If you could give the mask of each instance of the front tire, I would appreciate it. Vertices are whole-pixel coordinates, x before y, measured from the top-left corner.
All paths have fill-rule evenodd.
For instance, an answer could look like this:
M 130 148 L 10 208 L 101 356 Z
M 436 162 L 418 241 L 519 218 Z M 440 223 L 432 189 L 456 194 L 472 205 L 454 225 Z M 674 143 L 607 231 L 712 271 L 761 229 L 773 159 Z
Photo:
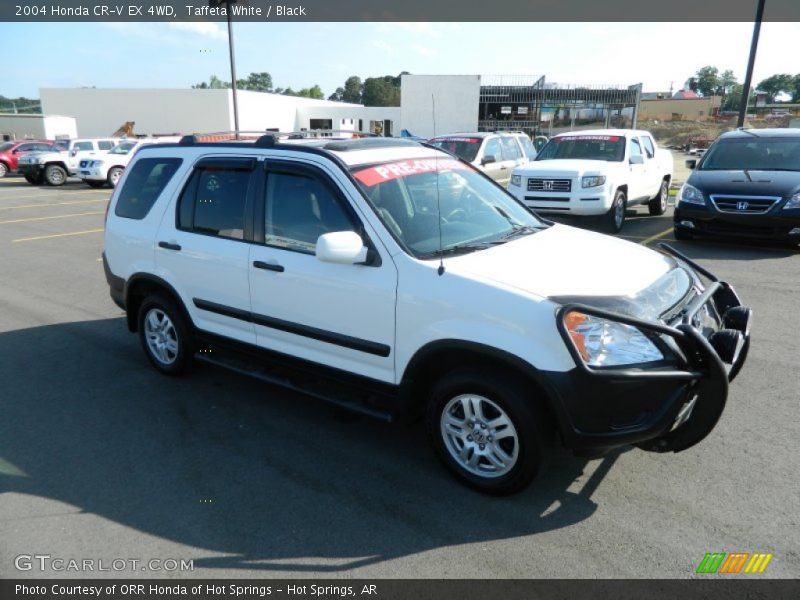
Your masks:
M 122 167 L 113 167 L 108 171 L 107 178 L 107 182 L 113 189 L 117 184 L 122 175 L 123 171 Z
M 40 185 L 43 183 L 43 179 L 41 175 L 37 176 L 27 174 L 23 176 L 27 182 L 32 185 Z
M 601 224 L 603 229 L 608 233 L 615 234 L 620 232 L 623 228 L 625 222 L 626 200 L 626 193 L 622 190 L 617 190 L 614 197 L 612 204 L 607 213 L 601 217 Z
M 530 393 L 530 387 L 513 374 L 495 369 L 477 368 L 455 369 L 437 382 L 431 392 L 426 415 L 427 429 L 430 441 L 439 459 L 462 482 L 479 491 L 494 495 L 507 495 L 521 491 L 529 485 L 540 469 L 545 451 L 544 420 L 536 404 L 537 399 Z
M 138 331 L 143 350 L 153 366 L 162 373 L 168 375 L 178 375 L 186 372 L 191 364 L 194 349 L 194 344 L 188 325 L 181 312 L 172 300 L 160 295 L 147 296 L 139 307 L 138 318 Z
M 673 234 L 676 240 L 683 241 L 690 241 L 693 239 L 693 235 L 682 228 L 678 227 L 673 227 Z
M 662 215 L 666 212 L 668 204 L 669 188 L 669 183 L 668 179 L 664 179 L 659 190 L 659 193 L 652 199 L 648 202 L 649 214 L 652 216 L 658 216 Z
M 44 174 L 44 178 L 47 183 L 52 186 L 60 186 L 65 184 L 67 179 L 68 174 L 64 168 L 58 165 L 48 165 L 45 170 Z
M 7 174 L 8 172 L 8 167 L 5 163 L 1 162 L 0 163 L 0 178 L 4 178 Z

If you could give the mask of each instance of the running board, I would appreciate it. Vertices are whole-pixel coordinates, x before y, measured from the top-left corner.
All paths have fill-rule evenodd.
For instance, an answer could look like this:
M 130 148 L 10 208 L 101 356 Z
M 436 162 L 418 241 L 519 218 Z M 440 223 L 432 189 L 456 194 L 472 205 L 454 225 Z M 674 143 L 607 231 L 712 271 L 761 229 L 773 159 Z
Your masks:
M 394 418 L 391 412 L 378 408 L 373 405 L 381 399 L 381 394 L 365 389 L 364 390 L 306 372 L 248 357 L 242 353 L 217 347 L 207 347 L 196 353 L 194 357 L 197 361 L 209 364 L 322 400 L 348 410 L 360 413 L 388 423 L 393 422 Z

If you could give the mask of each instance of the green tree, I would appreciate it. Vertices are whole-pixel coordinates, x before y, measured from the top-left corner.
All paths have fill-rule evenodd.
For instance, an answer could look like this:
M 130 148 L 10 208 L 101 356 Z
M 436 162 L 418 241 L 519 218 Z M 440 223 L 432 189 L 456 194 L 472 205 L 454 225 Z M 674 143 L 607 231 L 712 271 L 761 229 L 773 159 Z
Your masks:
M 356 76 L 350 76 L 345 82 L 342 94 L 342 101 L 345 102 L 358 104 L 362 103 L 363 85 L 360 77 Z
M 760 82 L 757 86 L 757 90 L 764 92 L 769 96 L 769 101 L 774 102 L 777 95 L 783 92 L 791 94 L 794 90 L 795 79 L 792 75 L 786 74 L 776 74 Z
M 706 66 L 698 70 L 695 76 L 697 83 L 697 91 L 704 96 L 713 96 L 718 90 L 721 84 L 719 73 L 719 71 L 716 67 Z
M 365 106 L 400 106 L 400 90 L 399 77 L 395 77 L 387 75 L 383 77 L 367 78 L 364 82 L 362 99 Z
M 719 89 L 718 91 L 720 95 L 725 96 L 729 95 L 733 89 L 738 83 L 737 79 L 732 70 L 726 70 L 720 75 L 719 80 Z
M 800 74 L 796 74 L 792 79 L 792 87 L 791 91 L 792 97 L 792 101 L 796 103 L 800 101 Z

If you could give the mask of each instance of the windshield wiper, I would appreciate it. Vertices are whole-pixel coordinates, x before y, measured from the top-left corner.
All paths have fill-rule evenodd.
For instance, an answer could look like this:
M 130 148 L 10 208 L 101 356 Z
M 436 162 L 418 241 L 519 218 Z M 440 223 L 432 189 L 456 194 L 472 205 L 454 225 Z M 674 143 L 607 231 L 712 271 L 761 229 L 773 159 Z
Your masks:
M 444 249 L 431 251 L 423 254 L 420 257 L 424 259 L 437 258 L 447 256 L 470 253 L 479 250 L 489 249 L 493 244 L 485 242 L 471 242 L 467 243 L 459 244 L 445 248 Z
M 525 226 L 514 226 L 512 230 L 506 234 L 505 234 L 499 239 L 503 241 L 501 242 L 499 241 L 494 243 L 502 243 L 509 240 L 514 238 L 532 234 L 540 231 L 544 229 L 544 227 L 539 227 L 527 225 Z

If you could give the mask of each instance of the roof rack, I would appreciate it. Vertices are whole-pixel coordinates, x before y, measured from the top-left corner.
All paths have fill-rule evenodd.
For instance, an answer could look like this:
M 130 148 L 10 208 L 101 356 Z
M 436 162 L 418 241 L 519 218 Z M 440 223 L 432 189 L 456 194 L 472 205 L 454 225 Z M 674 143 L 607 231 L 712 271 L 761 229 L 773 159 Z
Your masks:
M 290 140 L 311 139 L 326 139 L 335 138 L 340 140 L 345 139 L 354 139 L 380 137 L 376 134 L 349 130 L 317 129 L 308 129 L 304 130 L 287 132 L 268 132 L 260 137 L 256 142 L 256 147 L 272 147 L 277 142 L 282 139 Z
M 220 132 L 198 133 L 184 135 L 178 143 L 179 145 L 188 146 L 198 143 L 233 141 L 251 141 L 256 140 L 265 133 L 263 131 L 218 131 Z

